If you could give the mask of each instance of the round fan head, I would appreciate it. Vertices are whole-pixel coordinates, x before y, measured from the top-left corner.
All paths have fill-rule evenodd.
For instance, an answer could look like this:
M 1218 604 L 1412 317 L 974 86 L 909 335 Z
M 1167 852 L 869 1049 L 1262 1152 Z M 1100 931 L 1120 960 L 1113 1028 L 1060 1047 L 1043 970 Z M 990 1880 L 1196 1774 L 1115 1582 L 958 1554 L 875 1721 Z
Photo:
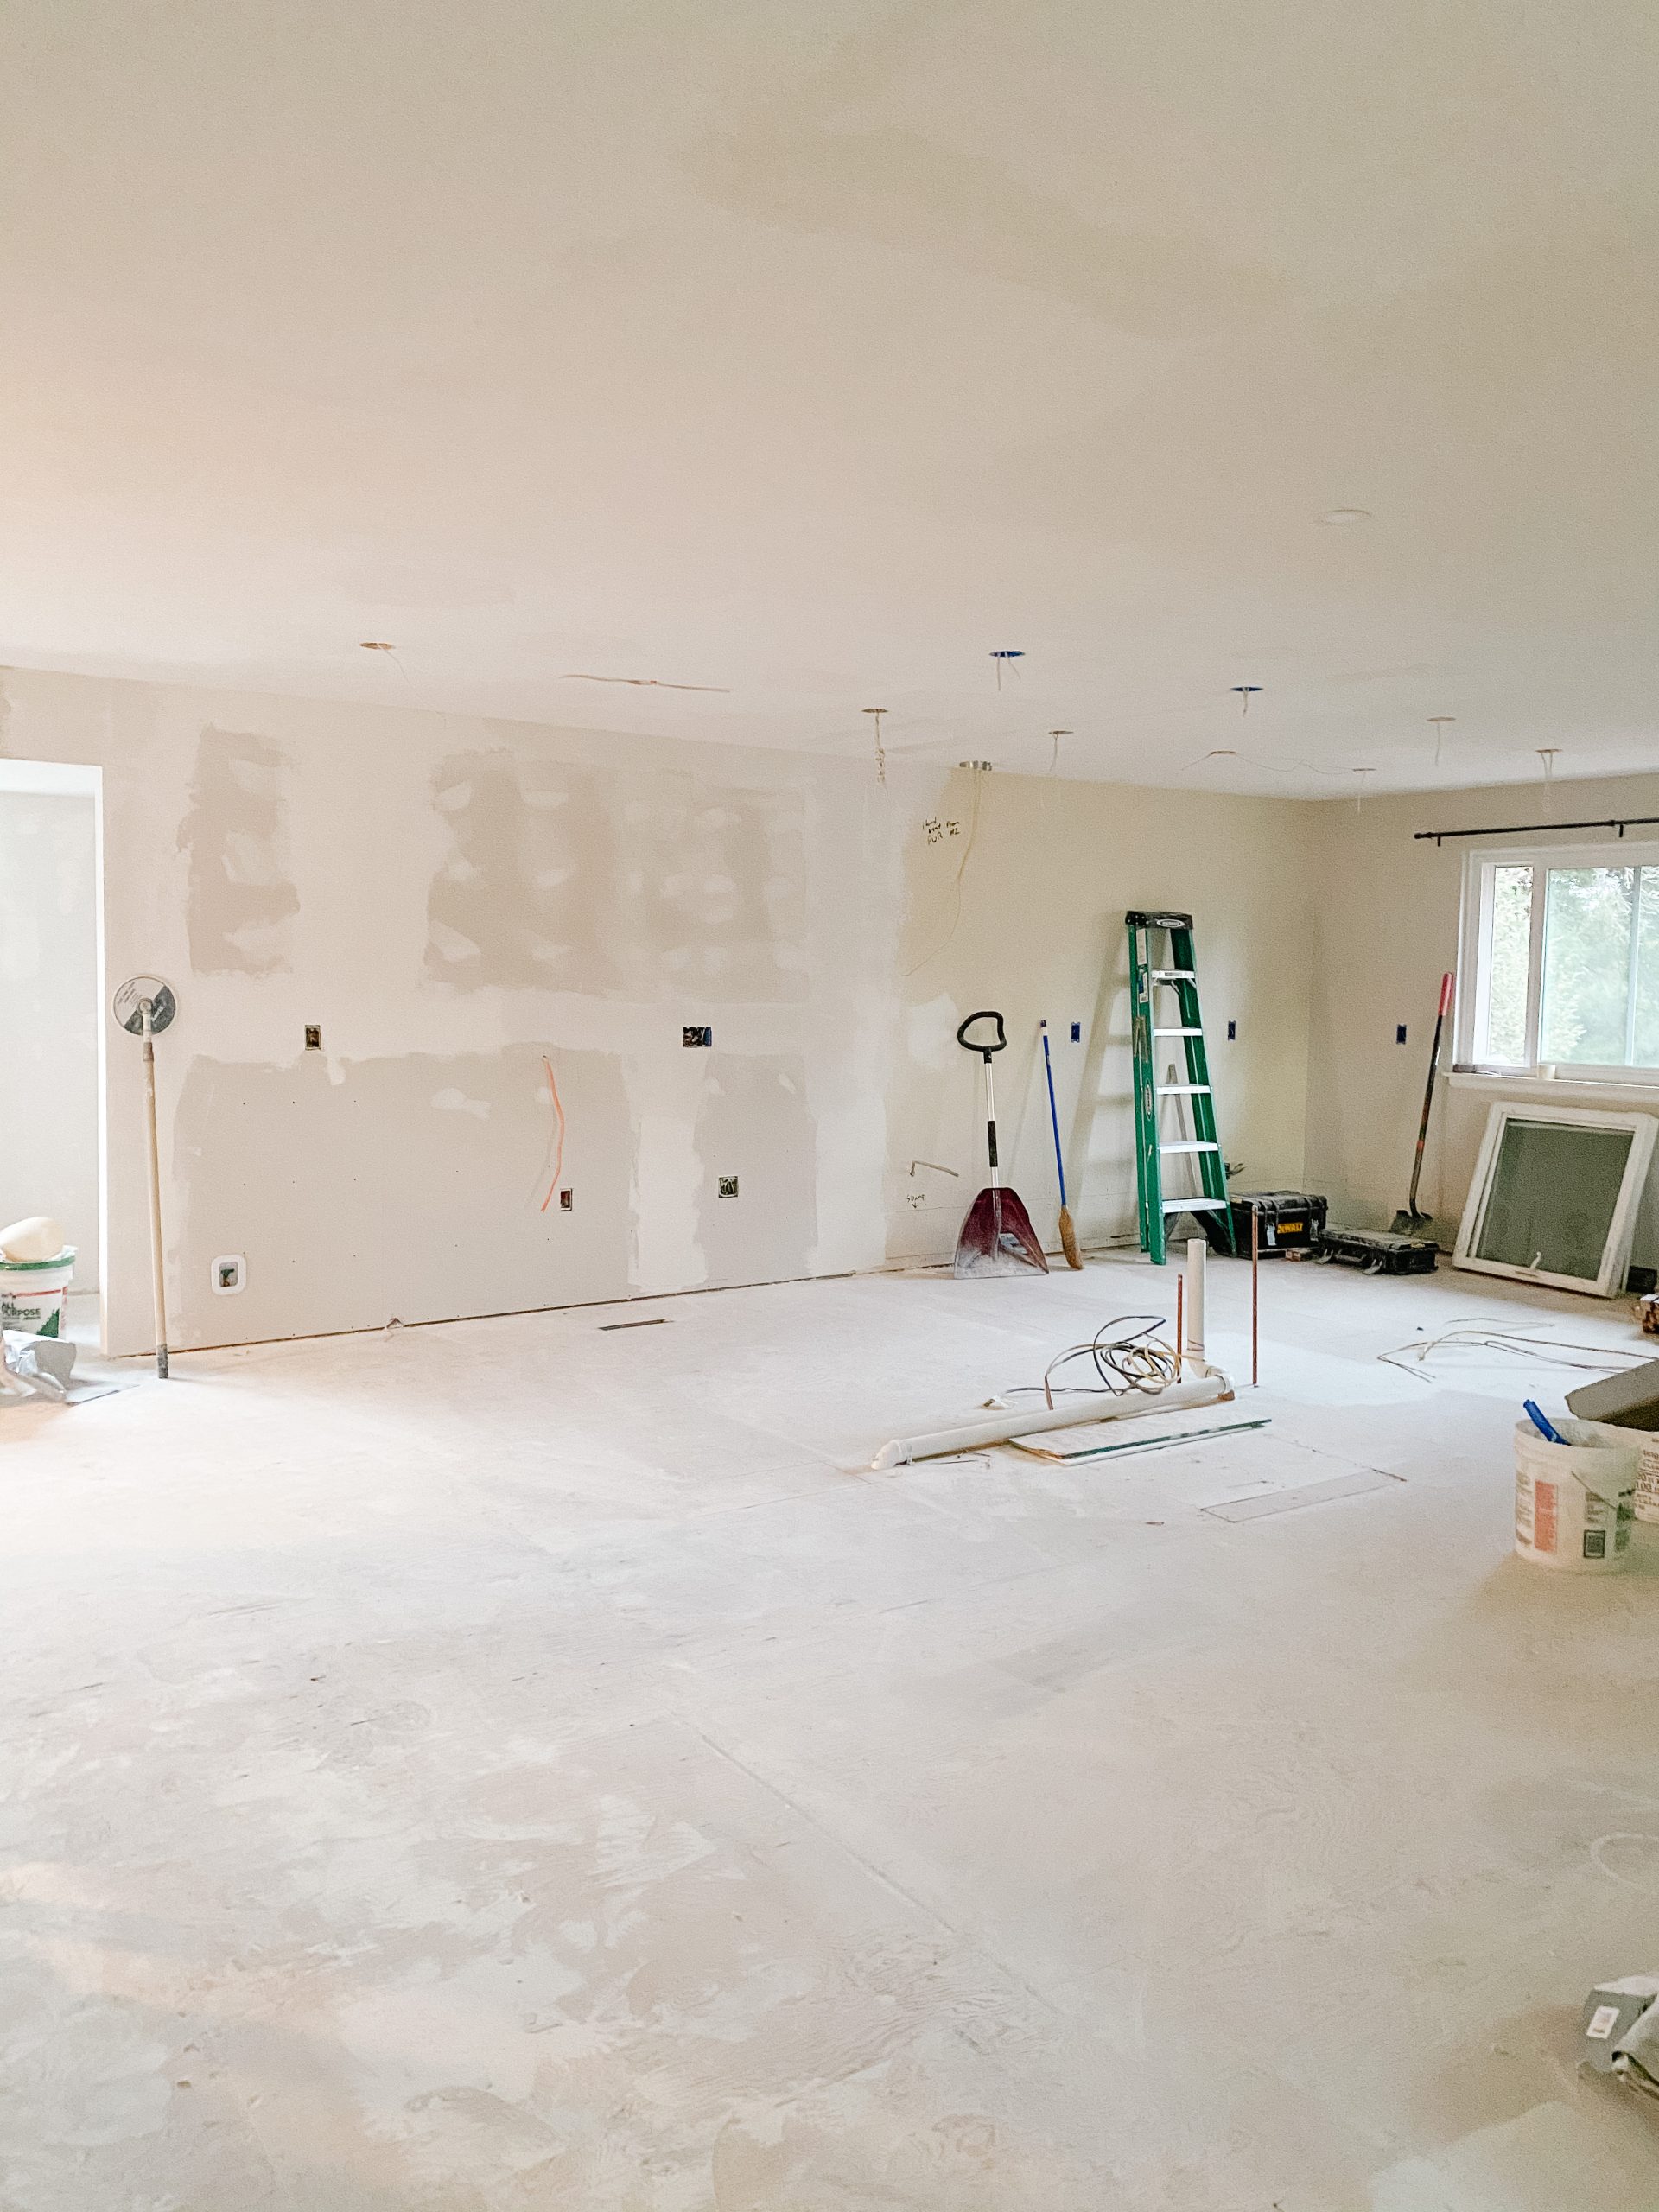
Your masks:
M 169 1026 L 177 1010 L 175 996 L 168 983 L 154 976 L 137 976 L 125 982 L 116 991 L 111 1006 L 116 1019 L 126 1031 L 142 1035 L 143 1028 L 143 1001 L 149 1002 L 151 1032 L 158 1034 Z

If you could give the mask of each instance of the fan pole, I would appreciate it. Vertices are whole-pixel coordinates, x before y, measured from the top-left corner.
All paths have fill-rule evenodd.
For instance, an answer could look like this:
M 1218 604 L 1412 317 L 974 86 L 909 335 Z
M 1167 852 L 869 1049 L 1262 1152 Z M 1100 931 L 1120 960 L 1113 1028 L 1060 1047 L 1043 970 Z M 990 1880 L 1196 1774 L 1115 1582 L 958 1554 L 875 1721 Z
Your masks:
M 152 1267 L 152 1284 L 156 1362 L 158 1378 L 167 1379 L 169 1374 L 163 1257 L 152 1001 L 146 997 L 140 1003 L 146 1097 L 149 1192 Z

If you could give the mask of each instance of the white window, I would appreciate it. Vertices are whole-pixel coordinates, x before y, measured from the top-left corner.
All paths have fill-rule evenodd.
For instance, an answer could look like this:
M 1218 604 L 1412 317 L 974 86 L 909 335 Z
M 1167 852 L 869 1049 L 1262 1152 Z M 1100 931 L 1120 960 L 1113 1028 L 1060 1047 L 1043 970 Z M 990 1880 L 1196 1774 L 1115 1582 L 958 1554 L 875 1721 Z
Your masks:
M 1471 853 L 1465 871 L 1462 972 L 1475 988 L 1459 992 L 1459 1059 L 1481 1068 L 1532 1072 L 1547 1066 L 1591 1079 L 1628 1077 L 1628 1071 L 1659 1070 L 1659 846 L 1621 842 L 1606 846 Z

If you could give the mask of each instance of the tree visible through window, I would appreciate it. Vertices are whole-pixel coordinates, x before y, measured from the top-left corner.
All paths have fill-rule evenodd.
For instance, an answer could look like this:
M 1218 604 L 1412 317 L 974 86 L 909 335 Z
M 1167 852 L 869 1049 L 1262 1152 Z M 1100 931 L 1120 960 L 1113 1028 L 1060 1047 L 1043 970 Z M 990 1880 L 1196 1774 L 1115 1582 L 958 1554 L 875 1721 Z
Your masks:
M 1474 1057 L 1482 1065 L 1524 1068 L 1547 1064 L 1610 1073 L 1628 1068 L 1659 1068 L 1659 852 L 1624 849 L 1611 854 L 1522 861 L 1489 857 L 1475 862 L 1470 884 L 1479 964 Z
M 1547 871 L 1543 984 L 1541 1007 L 1540 1058 L 1544 1061 L 1618 1065 L 1627 1060 L 1626 1035 L 1636 870 L 1627 868 L 1554 868 Z
M 1488 1045 L 1490 1058 L 1508 1064 L 1519 1064 L 1526 1059 L 1531 906 L 1534 869 L 1524 866 L 1500 866 L 1492 869 L 1492 883 Z

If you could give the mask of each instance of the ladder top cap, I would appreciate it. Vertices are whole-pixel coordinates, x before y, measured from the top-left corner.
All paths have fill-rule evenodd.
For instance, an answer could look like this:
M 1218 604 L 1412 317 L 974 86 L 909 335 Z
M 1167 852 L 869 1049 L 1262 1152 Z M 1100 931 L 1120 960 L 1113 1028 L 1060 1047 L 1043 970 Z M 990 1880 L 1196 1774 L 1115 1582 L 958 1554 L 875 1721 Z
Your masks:
M 1157 927 L 1190 930 L 1192 926 L 1192 914 L 1155 911 L 1130 910 L 1126 915 L 1126 923 L 1132 927 Z

